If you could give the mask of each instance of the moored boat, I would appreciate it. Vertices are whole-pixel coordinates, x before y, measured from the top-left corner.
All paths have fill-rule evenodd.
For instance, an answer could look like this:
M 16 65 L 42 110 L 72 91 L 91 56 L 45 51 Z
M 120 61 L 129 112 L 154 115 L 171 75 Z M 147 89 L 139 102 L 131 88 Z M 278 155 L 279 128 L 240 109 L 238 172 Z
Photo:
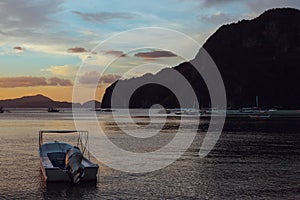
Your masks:
M 60 110 L 56 108 L 48 108 L 48 112 L 59 112 Z
M 271 117 L 271 115 L 267 114 L 252 114 L 254 115 L 249 115 L 250 118 L 255 119 L 270 119 Z
M 39 131 L 39 147 L 40 165 L 44 178 L 48 182 L 71 182 L 76 183 L 80 181 L 96 181 L 98 172 L 99 166 L 90 161 L 90 154 L 87 149 L 88 149 L 88 131 L 64 130 L 50 130 L 46 131 Z M 70 134 L 78 134 L 77 144 L 76 146 L 63 142 L 58 142 L 58 141 L 43 143 L 43 134 Z M 87 154 L 88 158 L 84 155 Z

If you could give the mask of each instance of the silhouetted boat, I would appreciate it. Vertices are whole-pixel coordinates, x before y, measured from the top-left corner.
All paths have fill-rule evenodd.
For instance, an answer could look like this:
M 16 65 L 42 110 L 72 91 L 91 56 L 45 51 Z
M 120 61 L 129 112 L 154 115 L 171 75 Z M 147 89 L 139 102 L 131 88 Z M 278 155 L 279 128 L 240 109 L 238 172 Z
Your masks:
M 54 108 L 48 108 L 48 112 L 59 112 L 61 110 Z
M 3 107 L 0 107 L 0 113 L 3 113 L 4 111 Z
M 39 147 L 40 165 L 44 178 L 48 182 L 71 182 L 76 183 L 80 181 L 96 181 L 99 166 L 95 164 L 90 161 L 90 154 L 87 149 L 88 149 L 88 131 L 64 130 L 49 130 L 47 131 L 39 131 Z M 73 146 L 70 144 L 56 141 L 52 142 L 43 143 L 43 133 L 52 134 L 68 134 L 73 133 L 78 134 L 77 146 Z M 84 157 L 85 152 L 89 158 Z
M 108 109 L 97 108 L 93 111 L 106 112 L 113 112 L 114 110 L 107 108 Z

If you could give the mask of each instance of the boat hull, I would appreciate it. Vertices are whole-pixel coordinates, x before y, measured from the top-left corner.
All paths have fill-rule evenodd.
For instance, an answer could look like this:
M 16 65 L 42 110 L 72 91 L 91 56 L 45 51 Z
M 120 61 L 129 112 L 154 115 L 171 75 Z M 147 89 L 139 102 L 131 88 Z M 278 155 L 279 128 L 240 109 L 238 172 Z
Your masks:
M 42 161 L 40 161 L 40 167 L 45 181 L 50 182 L 70 182 L 72 181 L 68 174 L 68 171 L 63 169 L 61 169 L 58 167 L 46 167 L 44 166 Z M 97 179 L 97 177 L 99 166 L 95 164 L 95 166 L 85 167 L 84 172 L 84 177 L 79 181 L 96 181 Z
M 59 168 L 45 168 L 41 166 L 41 170 L 46 181 L 47 182 L 72 182 L 72 181 L 68 174 L 67 170 L 63 170 Z M 84 177 L 80 179 L 81 183 L 83 181 L 96 181 L 97 179 L 98 167 L 87 167 L 89 168 L 85 168 L 84 174 L 85 173 Z

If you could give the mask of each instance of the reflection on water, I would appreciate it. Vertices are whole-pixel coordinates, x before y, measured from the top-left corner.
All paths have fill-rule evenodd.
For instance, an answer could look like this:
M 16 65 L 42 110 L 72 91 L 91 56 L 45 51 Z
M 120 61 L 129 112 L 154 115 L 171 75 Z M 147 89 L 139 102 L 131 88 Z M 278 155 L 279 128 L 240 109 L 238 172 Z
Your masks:
M 41 189 L 42 187 L 43 197 L 45 199 L 55 199 L 53 198 L 60 199 L 64 198 L 71 199 L 78 199 L 78 198 L 82 199 L 95 198 L 95 193 L 97 193 L 97 183 L 93 182 L 79 183 L 75 185 L 70 183 L 48 183 L 46 184 L 45 182 L 41 181 L 42 182 Z M 96 197 L 100 197 L 100 195 Z
M 287 199 L 300 199 L 300 125 L 297 120 L 263 121 L 232 120 L 228 121 L 224 131 L 212 152 L 205 159 L 199 159 L 198 154 L 202 139 L 205 133 L 200 131 L 192 145 L 181 158 L 171 165 L 161 170 L 144 174 L 133 174 L 125 173 L 111 169 L 100 163 L 100 173 L 98 183 L 82 183 L 78 185 L 56 183 L 46 185 L 39 170 L 38 147 L 38 131 L 42 129 L 75 129 L 71 112 L 58 113 L 34 112 L 23 112 L 19 112 L 0 114 L 1 139 L 0 144 L 0 199 L 76 199 L 80 198 L 87 199 L 135 198 L 158 199 L 166 198 L 175 199 L 260 199 L 268 198 Z M 110 113 L 98 113 L 99 123 L 109 138 L 116 144 L 126 149 L 135 150 L 130 140 L 113 121 Z M 179 117 L 168 118 L 163 131 L 155 139 L 159 145 L 164 145 L 164 141 L 172 139 L 174 130 L 178 129 Z M 186 118 L 186 130 L 199 123 L 199 118 Z M 138 146 L 140 152 L 153 150 L 142 141 Z M 147 118 L 137 116 L 134 120 L 142 125 L 147 125 Z M 63 136 L 60 140 L 73 141 L 73 137 Z M 200 121 L 200 129 L 206 126 L 207 121 Z M 135 126 L 127 124 L 127 128 L 139 130 Z M 126 128 L 126 124 L 120 124 Z

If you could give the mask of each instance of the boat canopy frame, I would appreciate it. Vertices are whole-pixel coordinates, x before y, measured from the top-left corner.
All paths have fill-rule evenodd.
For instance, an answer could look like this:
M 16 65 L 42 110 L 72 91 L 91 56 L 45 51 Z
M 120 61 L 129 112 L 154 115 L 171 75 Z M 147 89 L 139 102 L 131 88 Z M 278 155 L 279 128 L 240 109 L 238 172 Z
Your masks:
M 77 141 L 77 145 L 82 151 L 83 156 L 87 151 L 87 156 L 90 161 L 89 143 L 89 135 L 88 131 L 69 130 L 40 130 L 39 133 L 39 149 L 44 144 L 43 141 L 43 134 L 72 134 L 70 133 L 78 134 Z

